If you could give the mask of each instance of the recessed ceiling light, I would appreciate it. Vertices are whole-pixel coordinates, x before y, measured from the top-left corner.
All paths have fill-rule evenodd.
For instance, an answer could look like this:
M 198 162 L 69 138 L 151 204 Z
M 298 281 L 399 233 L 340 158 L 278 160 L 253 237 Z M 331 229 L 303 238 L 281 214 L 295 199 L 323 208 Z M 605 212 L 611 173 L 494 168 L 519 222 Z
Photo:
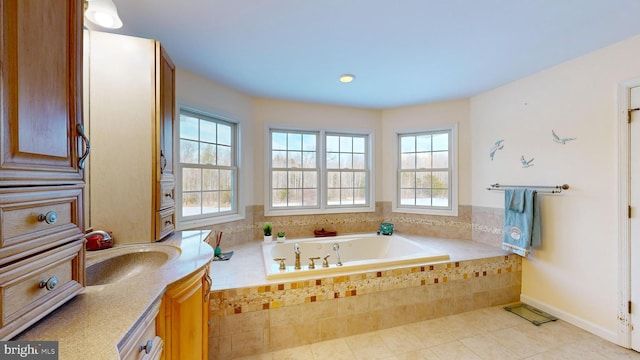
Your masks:
M 351 74 L 344 74 L 340 76 L 339 81 L 343 83 L 348 83 L 352 82 L 355 78 L 355 76 Z

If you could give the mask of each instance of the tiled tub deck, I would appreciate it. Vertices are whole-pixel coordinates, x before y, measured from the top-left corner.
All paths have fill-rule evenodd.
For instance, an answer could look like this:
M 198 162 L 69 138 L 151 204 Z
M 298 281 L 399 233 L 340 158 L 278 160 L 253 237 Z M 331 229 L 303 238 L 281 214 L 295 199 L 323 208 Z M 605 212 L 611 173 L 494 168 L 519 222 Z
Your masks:
M 486 307 L 519 301 L 521 286 L 521 258 L 490 246 L 471 241 L 404 236 L 450 253 L 450 260 L 400 268 L 378 269 L 361 273 L 289 280 L 266 280 L 259 241 L 243 244 L 222 251 L 235 251 L 231 260 L 212 263 L 211 272 L 213 282 L 210 304 L 211 331 L 209 337 L 210 359 L 229 359 L 308 344 L 406 324 Z

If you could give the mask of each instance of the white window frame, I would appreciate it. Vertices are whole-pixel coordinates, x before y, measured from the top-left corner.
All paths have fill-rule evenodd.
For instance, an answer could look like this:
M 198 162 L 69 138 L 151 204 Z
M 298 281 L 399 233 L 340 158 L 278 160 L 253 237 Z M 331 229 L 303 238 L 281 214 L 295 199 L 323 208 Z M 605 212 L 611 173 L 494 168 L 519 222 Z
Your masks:
M 217 224 L 233 221 L 244 219 L 244 214 L 241 208 L 242 200 L 240 196 L 241 175 L 240 170 L 240 133 L 241 129 L 239 123 L 228 118 L 193 109 L 185 106 L 179 107 L 178 120 L 175 126 L 176 137 L 175 142 L 176 155 L 174 160 L 177 165 L 176 184 L 176 229 L 180 230 Z M 232 164 L 229 166 L 213 166 L 194 164 L 189 164 L 185 167 L 199 168 L 203 169 L 208 168 L 214 168 L 229 169 L 233 171 L 235 175 L 232 181 L 232 208 L 230 211 L 184 216 L 182 207 L 183 199 L 183 181 L 182 176 L 184 167 L 180 160 L 180 141 L 181 137 L 180 130 L 180 115 L 184 114 L 216 122 L 227 124 L 232 126 L 231 142 L 231 150 Z
M 428 215 L 458 216 L 458 154 L 458 144 L 457 125 L 455 124 L 450 126 L 408 131 L 397 131 L 394 138 L 394 160 L 396 173 L 393 178 L 394 184 L 394 195 L 392 203 L 392 212 L 401 213 L 408 213 Z M 450 203 L 448 207 L 425 206 L 413 205 L 402 205 L 400 201 L 401 187 L 401 182 L 400 178 L 401 174 L 400 164 L 399 160 L 401 151 L 400 146 L 400 137 L 408 135 L 416 135 L 442 133 L 449 132 L 449 177 L 450 175 L 449 183 Z
M 265 130 L 265 169 L 264 173 L 265 193 L 265 216 L 272 216 L 301 215 L 316 214 L 339 213 L 370 212 L 375 211 L 374 154 L 374 133 L 370 131 L 337 130 L 333 129 L 305 129 L 283 126 L 267 126 Z M 271 173 L 273 169 L 271 163 L 272 139 L 271 135 L 273 131 L 287 132 L 316 133 L 318 137 L 316 141 L 317 161 L 319 173 L 318 180 L 318 206 L 306 207 L 272 207 L 272 180 Z M 327 179 L 326 156 L 326 135 L 362 136 L 367 138 L 366 151 L 366 156 L 368 176 L 368 185 L 366 192 L 367 203 L 360 205 L 327 205 Z

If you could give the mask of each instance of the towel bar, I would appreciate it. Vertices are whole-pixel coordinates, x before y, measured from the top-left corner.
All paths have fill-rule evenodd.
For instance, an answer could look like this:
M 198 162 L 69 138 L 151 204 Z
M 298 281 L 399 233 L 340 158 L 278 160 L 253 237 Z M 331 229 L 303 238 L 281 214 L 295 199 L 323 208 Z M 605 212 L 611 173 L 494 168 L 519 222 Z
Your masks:
M 567 184 L 551 186 L 527 185 L 504 185 L 496 183 L 491 185 L 486 190 L 503 190 L 506 188 L 522 188 L 545 189 L 552 189 L 547 191 L 540 191 L 546 193 L 560 193 L 564 190 L 569 190 L 569 185 Z

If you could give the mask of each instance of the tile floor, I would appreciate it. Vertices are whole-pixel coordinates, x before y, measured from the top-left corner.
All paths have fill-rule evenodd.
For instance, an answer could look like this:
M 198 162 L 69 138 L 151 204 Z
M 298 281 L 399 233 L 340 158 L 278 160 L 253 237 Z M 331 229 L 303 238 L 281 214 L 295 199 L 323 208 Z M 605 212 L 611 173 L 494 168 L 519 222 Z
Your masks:
M 542 325 L 536 326 L 498 306 L 363 334 L 242 358 L 244 360 L 328 359 L 347 360 L 357 359 L 418 360 L 458 360 L 471 359 L 506 360 L 519 359 L 572 359 L 583 360 L 616 359 L 640 359 L 640 353 L 620 347 L 560 320 Z

